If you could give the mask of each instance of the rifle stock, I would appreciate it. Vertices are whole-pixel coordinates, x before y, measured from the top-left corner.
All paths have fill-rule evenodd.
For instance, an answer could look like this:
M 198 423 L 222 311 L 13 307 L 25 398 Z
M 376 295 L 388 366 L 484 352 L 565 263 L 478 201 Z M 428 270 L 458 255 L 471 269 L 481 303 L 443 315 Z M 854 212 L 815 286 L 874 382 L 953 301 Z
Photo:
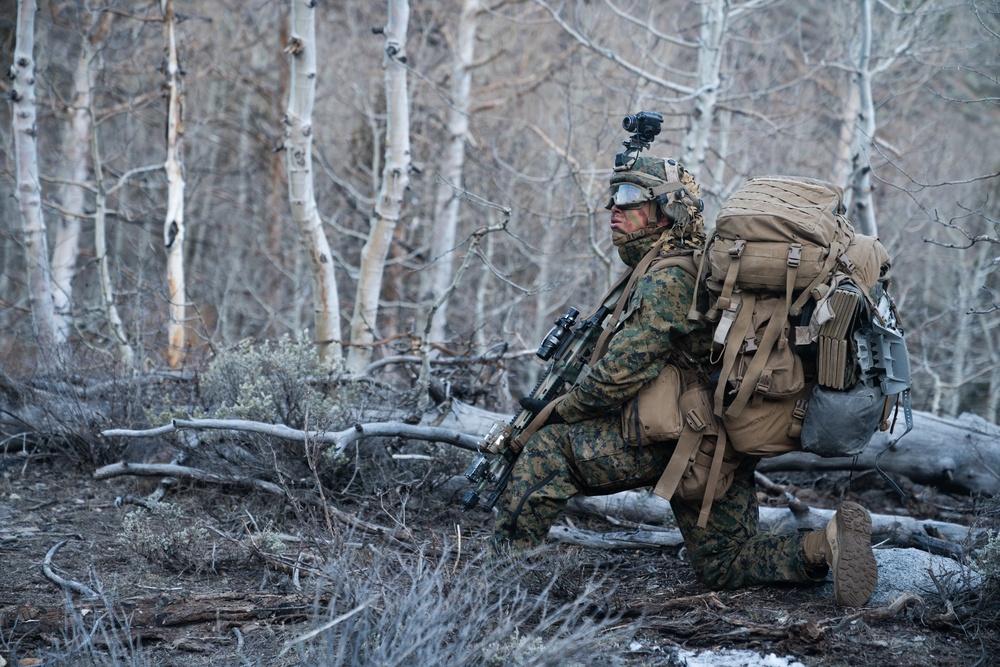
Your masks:
M 598 340 L 604 328 L 604 321 L 621 294 L 623 285 L 608 294 L 595 313 L 577 324 L 578 311 L 573 307 L 555 322 L 555 326 L 544 339 L 537 353 L 540 358 L 551 362 L 529 397 L 547 402 L 552 401 L 585 377 Z M 488 511 L 492 509 L 506 488 L 513 469 L 523 447 L 520 437 L 530 425 L 536 413 L 523 408 L 508 422 L 498 421 L 480 442 L 478 453 L 465 473 L 466 478 L 476 486 L 462 497 L 463 508 L 467 511 L 479 506 Z M 480 506 L 481 494 L 490 486 L 489 490 Z

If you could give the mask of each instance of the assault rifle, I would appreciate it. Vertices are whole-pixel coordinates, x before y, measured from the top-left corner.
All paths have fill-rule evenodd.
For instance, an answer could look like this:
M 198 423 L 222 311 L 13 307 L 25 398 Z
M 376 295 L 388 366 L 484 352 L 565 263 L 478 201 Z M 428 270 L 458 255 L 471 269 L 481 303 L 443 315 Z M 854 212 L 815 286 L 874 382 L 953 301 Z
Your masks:
M 544 361 L 552 361 L 530 394 L 530 398 L 548 402 L 558 397 L 566 388 L 574 385 L 585 377 L 597 343 L 603 331 L 603 322 L 618 300 L 625 285 L 619 283 L 618 287 L 611 291 L 594 314 L 578 323 L 579 310 L 572 308 L 556 320 L 535 354 Z M 484 510 L 491 510 L 506 488 L 515 463 L 523 447 L 518 438 L 532 422 L 537 413 L 523 407 L 509 422 L 497 421 L 478 446 L 479 451 L 465 474 L 466 478 L 477 486 L 462 497 L 463 508 L 467 511 L 479 505 L 481 493 L 492 484 L 493 490 L 487 493 L 482 506 Z

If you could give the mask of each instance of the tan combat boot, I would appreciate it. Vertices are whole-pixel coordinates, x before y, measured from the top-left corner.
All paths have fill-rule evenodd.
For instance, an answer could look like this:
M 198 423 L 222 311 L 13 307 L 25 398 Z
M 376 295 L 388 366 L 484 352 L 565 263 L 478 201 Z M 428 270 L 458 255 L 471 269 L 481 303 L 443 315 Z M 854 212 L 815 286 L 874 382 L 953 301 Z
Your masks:
M 857 607 L 866 604 L 872 596 L 878 581 L 877 566 L 871 544 L 871 517 L 867 510 L 854 502 L 843 502 L 824 530 L 808 532 L 803 542 L 804 561 L 808 564 L 828 564 L 832 571 L 834 580 L 834 593 L 836 602 L 843 606 Z

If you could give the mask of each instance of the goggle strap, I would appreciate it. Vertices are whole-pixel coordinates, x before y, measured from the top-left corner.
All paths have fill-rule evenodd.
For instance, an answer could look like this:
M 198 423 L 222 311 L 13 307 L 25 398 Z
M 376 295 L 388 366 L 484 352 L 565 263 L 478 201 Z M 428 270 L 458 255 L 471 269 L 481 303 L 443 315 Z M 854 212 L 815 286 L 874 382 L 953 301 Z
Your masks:
M 677 199 L 674 195 L 677 191 L 685 187 L 681 182 L 670 182 L 669 183 L 665 183 L 649 188 L 653 195 L 654 199 L 663 194 L 669 194 L 668 199 L 672 201 L 677 200 Z

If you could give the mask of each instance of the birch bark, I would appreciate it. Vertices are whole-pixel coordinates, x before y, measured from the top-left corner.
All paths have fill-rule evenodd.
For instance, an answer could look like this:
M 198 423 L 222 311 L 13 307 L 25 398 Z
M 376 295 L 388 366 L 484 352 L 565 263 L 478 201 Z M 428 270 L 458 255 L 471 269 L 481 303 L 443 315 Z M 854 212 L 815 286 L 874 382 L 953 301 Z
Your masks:
M 347 369 L 354 373 L 361 373 L 371 358 L 386 257 L 400 214 L 403 196 L 409 183 L 410 156 L 409 111 L 405 49 L 409 16 L 409 0 L 388 0 L 388 15 L 384 64 L 387 113 L 386 154 L 380 191 L 376 201 L 369 236 L 362 250 L 360 273 L 351 325 L 351 347 L 347 359 Z
M 312 165 L 312 115 L 316 92 L 317 60 L 317 48 L 315 34 L 315 0 L 293 0 L 290 13 L 291 33 L 287 50 L 291 55 L 289 98 L 286 116 L 285 148 L 290 208 L 300 236 L 311 257 L 315 336 L 320 359 L 329 366 L 339 365 L 341 358 L 341 333 L 339 317 L 339 303 L 333 263 L 329 243 L 324 231 L 315 200 Z
M 82 225 L 81 220 L 85 203 L 85 192 L 82 186 L 88 177 L 89 140 L 92 129 L 90 117 L 91 61 L 95 53 L 88 35 L 81 42 L 73 77 L 74 87 L 73 96 L 68 108 L 69 118 L 64 131 L 62 169 L 64 182 L 61 199 L 65 210 L 59 221 L 52 252 L 53 292 L 56 326 L 56 338 L 61 343 L 66 343 L 72 326 L 72 283 L 76 274 Z
M 701 3 L 701 27 L 697 57 L 694 104 L 689 127 L 683 140 L 681 163 L 697 178 L 701 177 L 716 111 L 721 80 L 720 74 L 730 2 L 726 0 L 713 0 Z
M 169 367 L 175 369 L 183 364 L 186 345 L 186 298 L 183 254 L 185 233 L 184 212 L 185 183 L 181 155 L 181 144 L 183 133 L 183 98 L 176 41 L 173 0 L 161 0 L 167 41 L 166 87 L 168 92 L 167 157 L 164 165 L 168 183 L 167 212 L 164 224 L 164 245 L 167 257 L 168 299 L 169 303 L 168 346 L 167 354 Z
M 14 134 L 16 166 L 16 189 L 26 257 L 27 278 L 33 330 L 36 339 L 40 367 L 46 371 L 54 369 L 58 362 L 59 351 L 57 342 L 53 293 L 45 224 L 42 212 L 40 184 L 38 174 L 35 96 L 34 39 L 36 4 L 33 0 L 18 0 L 14 61 L 8 73 L 13 82 L 9 96 L 13 103 L 12 127 Z
M 471 98 L 472 68 L 478 19 L 482 9 L 480 0 L 464 0 L 458 24 L 457 44 L 452 75 L 451 102 L 447 127 L 448 140 L 441 169 L 442 182 L 438 185 L 435 202 L 431 252 L 433 264 L 424 275 L 425 288 L 421 290 L 422 302 L 434 303 L 449 287 L 455 261 L 454 257 L 463 180 L 463 170 L 469 122 L 469 111 Z M 429 336 L 431 341 L 443 342 L 446 338 L 448 303 L 446 298 L 433 315 Z
M 871 51 L 872 45 L 872 0 L 860 0 L 861 16 L 861 40 L 859 48 L 856 73 L 858 93 L 858 105 L 851 159 L 852 171 L 850 184 L 851 198 L 848 217 L 860 233 L 871 236 L 877 236 L 877 229 L 872 192 L 871 165 L 871 157 L 874 153 L 875 124 L 875 111 L 872 93 Z

